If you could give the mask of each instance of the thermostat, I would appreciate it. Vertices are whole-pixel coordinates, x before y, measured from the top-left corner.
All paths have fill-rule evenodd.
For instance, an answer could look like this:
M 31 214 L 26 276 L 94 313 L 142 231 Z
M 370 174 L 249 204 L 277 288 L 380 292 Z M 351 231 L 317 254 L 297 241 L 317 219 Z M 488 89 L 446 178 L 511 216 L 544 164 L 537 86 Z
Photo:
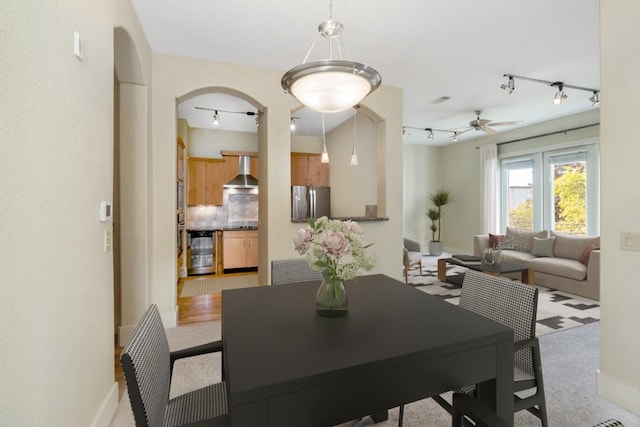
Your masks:
M 101 201 L 100 203 L 99 218 L 101 222 L 106 222 L 112 215 L 112 202 L 110 201 Z

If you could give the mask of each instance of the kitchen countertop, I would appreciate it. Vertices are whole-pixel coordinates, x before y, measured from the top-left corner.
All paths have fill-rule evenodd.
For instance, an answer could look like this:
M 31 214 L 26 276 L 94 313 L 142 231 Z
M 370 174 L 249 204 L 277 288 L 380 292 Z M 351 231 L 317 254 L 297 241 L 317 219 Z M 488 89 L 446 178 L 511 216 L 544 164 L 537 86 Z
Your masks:
M 343 221 L 350 220 L 358 222 L 368 222 L 381 221 L 385 221 L 389 220 L 389 217 L 367 217 L 361 216 L 363 217 L 330 217 L 330 219 L 335 220 L 339 220 Z M 291 219 L 291 222 L 296 223 L 307 223 L 309 219 Z
M 187 226 L 186 229 L 188 231 L 256 231 L 259 229 L 256 227 L 241 227 L 219 226 L 208 227 L 204 226 Z

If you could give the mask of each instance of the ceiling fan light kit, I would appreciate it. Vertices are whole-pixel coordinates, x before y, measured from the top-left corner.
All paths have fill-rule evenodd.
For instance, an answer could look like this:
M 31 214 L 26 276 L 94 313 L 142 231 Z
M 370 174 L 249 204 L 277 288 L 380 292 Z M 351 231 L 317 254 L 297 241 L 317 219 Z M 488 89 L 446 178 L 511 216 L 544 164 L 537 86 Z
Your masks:
M 285 92 L 290 93 L 304 105 L 314 110 L 326 113 L 332 113 L 344 111 L 351 108 L 380 86 L 381 82 L 381 75 L 373 68 L 364 64 L 343 58 L 343 50 L 347 55 L 347 50 L 341 37 L 343 27 L 342 23 L 331 19 L 332 11 L 332 2 L 330 2 L 330 18 L 318 26 L 318 34 L 329 40 L 330 58 L 306 63 L 318 37 L 314 40 L 302 64 L 294 67 L 285 73 L 280 81 Z M 339 59 L 332 59 L 332 42 L 336 43 Z

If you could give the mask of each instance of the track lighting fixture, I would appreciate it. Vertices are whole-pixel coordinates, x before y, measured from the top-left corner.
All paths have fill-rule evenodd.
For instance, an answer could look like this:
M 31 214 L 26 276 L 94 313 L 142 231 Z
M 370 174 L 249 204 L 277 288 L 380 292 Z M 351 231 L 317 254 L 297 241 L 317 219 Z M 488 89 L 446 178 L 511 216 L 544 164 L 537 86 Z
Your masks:
M 514 88 L 513 80 L 518 79 L 540 83 L 558 88 L 553 100 L 553 105 L 560 105 L 568 96 L 563 90 L 567 88 L 591 92 L 594 94 L 588 100 L 592 102 L 592 106 L 595 107 L 599 105 L 599 90 L 597 89 L 571 85 L 561 81 L 550 81 L 532 78 L 509 74 L 504 74 L 503 76 L 509 79 L 507 84 L 502 84 L 500 87 L 505 90 L 507 90 L 509 94 L 513 92 Z
M 435 138 L 434 132 L 445 132 L 453 134 L 456 134 L 457 132 L 449 130 L 440 129 L 428 128 L 421 128 L 409 126 L 403 126 L 403 136 L 407 135 L 407 129 L 413 129 L 423 131 L 427 132 L 426 133 L 427 141 L 432 140 L 436 139 Z
M 452 138 L 453 142 L 457 142 L 458 141 L 457 136 L 459 135 L 459 131 L 458 133 L 457 131 L 453 133 Z
M 202 107 L 195 106 L 195 109 L 201 110 L 210 111 L 214 112 L 212 119 L 212 125 L 216 127 L 220 126 L 220 113 L 239 114 L 249 116 L 255 116 L 256 122 L 257 127 L 259 119 L 258 117 L 258 113 L 253 111 L 232 111 Z
M 295 131 L 296 127 L 296 121 L 295 123 L 296 117 L 291 117 L 290 122 L 290 129 L 292 132 Z

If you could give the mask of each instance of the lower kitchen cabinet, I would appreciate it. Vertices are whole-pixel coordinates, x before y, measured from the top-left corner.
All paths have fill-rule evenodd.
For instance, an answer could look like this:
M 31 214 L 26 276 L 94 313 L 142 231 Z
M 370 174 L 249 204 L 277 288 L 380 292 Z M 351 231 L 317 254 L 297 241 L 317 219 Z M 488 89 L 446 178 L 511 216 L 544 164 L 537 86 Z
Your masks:
M 243 230 L 239 231 L 223 231 L 223 263 L 224 269 L 246 268 L 258 266 L 258 230 L 252 230 L 246 231 Z

